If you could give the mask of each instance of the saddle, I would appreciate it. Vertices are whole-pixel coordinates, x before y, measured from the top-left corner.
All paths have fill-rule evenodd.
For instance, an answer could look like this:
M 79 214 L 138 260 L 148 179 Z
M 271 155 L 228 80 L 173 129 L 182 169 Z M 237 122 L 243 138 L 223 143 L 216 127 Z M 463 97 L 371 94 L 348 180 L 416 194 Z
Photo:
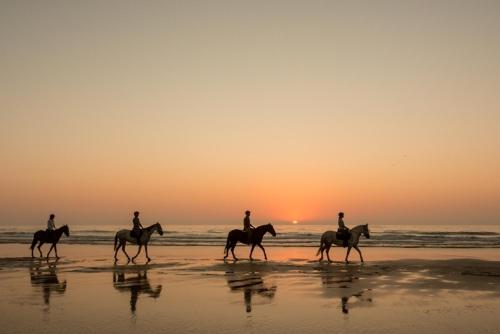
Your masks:
M 336 237 L 338 240 L 347 241 L 351 238 L 351 232 L 347 230 L 343 230 L 345 231 L 337 231 L 336 233 Z
M 251 228 L 250 233 L 247 231 L 241 230 L 245 236 L 243 241 L 241 241 L 245 244 L 249 245 L 251 242 L 251 234 L 253 233 L 254 229 L 252 229 Z
M 137 231 L 133 230 L 130 231 L 130 236 L 133 238 L 137 238 L 141 236 L 142 234 L 142 230 Z
M 47 242 L 51 242 L 54 238 L 54 233 L 53 229 L 52 231 L 47 229 L 47 230 L 43 231 L 45 232 L 45 237 L 47 240 Z

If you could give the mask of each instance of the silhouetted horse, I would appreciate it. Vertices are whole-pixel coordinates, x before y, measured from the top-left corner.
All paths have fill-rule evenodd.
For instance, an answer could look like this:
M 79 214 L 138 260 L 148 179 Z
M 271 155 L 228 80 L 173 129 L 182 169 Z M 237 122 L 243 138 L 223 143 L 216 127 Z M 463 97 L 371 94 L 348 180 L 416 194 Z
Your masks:
M 364 262 L 360 249 L 358 247 L 359 240 L 362 233 L 368 240 L 370 237 L 368 224 L 356 226 L 350 230 L 351 236 L 348 242 L 348 248 L 345 259 L 345 262 L 348 263 L 348 257 L 350 252 L 353 247 L 357 250 L 360 256 L 361 262 Z M 332 244 L 342 247 L 343 245 L 343 240 L 339 240 L 336 236 L 336 232 L 332 231 L 327 231 L 322 234 L 319 248 L 316 255 L 317 257 L 321 252 L 320 262 L 323 258 L 323 252 L 326 250 L 328 261 L 332 262 L 330 258 L 329 253 Z
M 241 230 L 235 229 L 229 232 L 225 248 L 225 254 L 224 259 L 228 258 L 228 252 L 230 248 L 234 259 L 234 260 L 238 260 L 234 253 L 234 249 L 239 241 L 240 242 L 249 245 L 251 244 L 252 246 L 250 253 L 250 260 L 253 260 L 252 255 L 255 246 L 258 245 L 262 250 L 264 254 L 266 260 L 267 260 L 267 256 L 264 248 L 261 243 L 264 235 L 268 232 L 274 237 L 276 236 L 276 233 L 271 223 L 259 226 L 251 231 L 251 238 L 250 243 L 247 237 L 247 233 Z
M 131 230 L 124 229 L 117 232 L 115 236 L 114 243 L 115 256 L 114 257 L 115 261 L 118 261 L 117 256 L 118 251 L 121 247 L 127 258 L 130 262 L 130 258 L 125 250 L 125 246 L 127 241 L 134 244 L 137 244 L 137 239 L 131 235 Z M 137 253 L 132 259 L 133 262 L 139 254 L 144 244 L 146 255 L 148 262 L 151 260 L 148 255 L 147 245 L 150 240 L 151 236 L 155 231 L 159 233 L 159 235 L 163 235 L 163 231 L 161 226 L 158 222 L 143 229 L 141 234 L 139 248 Z
M 30 247 L 31 249 L 31 254 L 34 258 L 33 251 L 37 243 L 39 242 L 38 249 L 41 257 L 43 256 L 40 247 L 45 243 L 51 243 L 52 245 L 47 255 L 48 259 L 53 248 L 55 250 L 56 258 L 59 258 L 57 253 L 57 249 L 56 245 L 59 241 L 63 233 L 67 236 L 70 236 L 69 227 L 65 225 L 55 230 L 48 233 L 46 230 L 40 230 L 35 233 L 33 239 L 32 243 Z

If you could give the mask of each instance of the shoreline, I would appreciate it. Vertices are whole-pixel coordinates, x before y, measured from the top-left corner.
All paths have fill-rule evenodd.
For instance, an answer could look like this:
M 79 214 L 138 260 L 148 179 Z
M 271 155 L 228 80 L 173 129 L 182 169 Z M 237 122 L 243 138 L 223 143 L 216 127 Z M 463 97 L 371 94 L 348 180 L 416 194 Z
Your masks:
M 375 261 L 406 259 L 479 259 L 491 261 L 500 261 L 500 251 L 496 248 L 410 248 L 388 247 L 364 247 L 361 244 L 360 249 L 366 262 Z M 224 246 L 164 246 L 152 245 L 147 247 L 151 258 L 158 257 L 162 258 L 181 259 L 222 259 Z M 114 252 L 113 245 L 58 244 L 58 253 L 60 257 L 71 258 L 84 258 L 86 253 L 99 257 L 113 259 Z M 316 255 L 317 247 L 277 247 L 268 246 L 264 244 L 270 260 L 283 260 L 298 259 L 313 261 L 319 259 Z M 0 244 L 0 257 L 31 257 L 31 251 L 28 244 Z M 347 248 L 332 247 L 330 254 L 334 261 L 344 260 Z M 240 259 L 248 259 L 249 246 L 239 244 L 234 251 Z M 359 262 L 359 254 L 352 248 L 348 259 L 353 262 Z M 126 249 L 130 256 L 134 255 L 138 247 L 134 245 L 128 245 Z M 253 255 L 257 259 L 263 259 L 263 255 L 260 249 L 256 248 Z M 44 245 L 41 252 L 45 256 L 50 246 Z M 121 260 L 125 259 L 125 255 L 120 250 L 117 257 Z M 139 257 L 142 261 L 145 257 L 143 248 Z M 35 258 L 38 253 L 35 248 Z M 55 256 L 53 251 L 50 256 Z M 232 259 L 230 254 L 228 260 Z

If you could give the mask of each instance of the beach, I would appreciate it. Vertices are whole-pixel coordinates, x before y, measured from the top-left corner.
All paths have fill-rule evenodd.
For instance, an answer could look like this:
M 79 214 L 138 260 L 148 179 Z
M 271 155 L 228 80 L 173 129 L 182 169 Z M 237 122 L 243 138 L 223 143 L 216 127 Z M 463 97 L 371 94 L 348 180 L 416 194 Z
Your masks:
M 0 249 L 0 292 L 2 296 L 0 325 L 4 333 L 78 333 L 95 332 L 118 333 L 235 333 L 296 333 L 330 331 L 337 333 L 496 333 L 500 323 L 500 253 L 494 249 L 406 249 L 374 247 L 362 249 L 366 262 L 362 265 L 356 252 L 351 253 L 351 264 L 342 263 L 345 249 L 333 248 L 334 263 L 317 262 L 315 247 L 267 247 L 269 261 L 264 261 L 259 249 L 254 252 L 255 262 L 247 259 L 248 246 L 237 246 L 236 253 L 242 261 L 223 261 L 221 247 L 151 246 L 148 252 L 153 260 L 147 264 L 142 253 L 135 263 L 127 263 L 122 253 L 114 264 L 112 246 L 63 244 L 58 247 L 61 259 L 30 259 L 27 244 L 1 244 Z M 132 246 L 128 250 L 132 255 L 136 248 Z

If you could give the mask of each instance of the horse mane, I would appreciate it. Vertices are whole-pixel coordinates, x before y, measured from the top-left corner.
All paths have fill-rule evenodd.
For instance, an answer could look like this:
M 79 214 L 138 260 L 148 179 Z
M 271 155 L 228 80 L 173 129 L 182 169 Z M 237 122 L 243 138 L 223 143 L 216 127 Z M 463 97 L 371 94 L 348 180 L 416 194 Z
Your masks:
M 159 225 L 158 221 L 157 223 L 155 223 L 149 226 L 144 228 L 145 229 L 150 230 L 156 226 L 157 225 Z

